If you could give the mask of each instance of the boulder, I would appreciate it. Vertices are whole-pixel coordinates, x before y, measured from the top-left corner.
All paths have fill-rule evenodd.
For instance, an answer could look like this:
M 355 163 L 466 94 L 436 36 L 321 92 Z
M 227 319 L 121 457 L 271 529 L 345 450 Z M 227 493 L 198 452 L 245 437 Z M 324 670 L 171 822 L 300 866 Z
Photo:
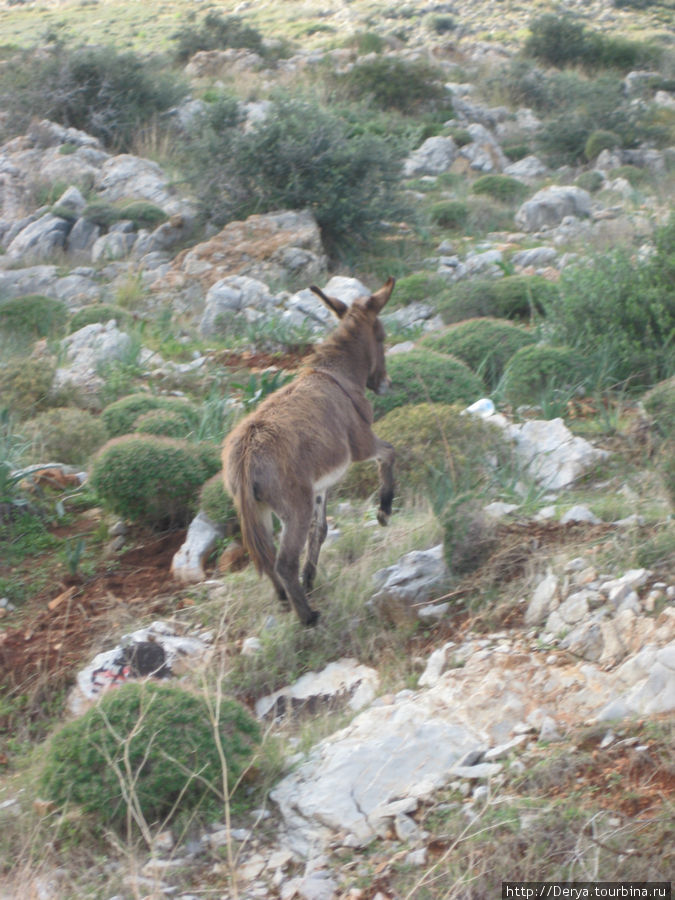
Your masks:
M 274 307 L 276 300 L 271 294 L 267 285 L 260 281 L 246 276 L 239 276 L 235 275 L 226 277 L 215 283 L 209 290 L 206 296 L 206 304 L 199 328 L 203 336 L 217 335 L 221 330 L 220 319 L 224 316 L 247 309 L 253 309 L 259 312 L 265 312 Z
M 552 186 L 539 191 L 530 199 L 521 205 L 515 216 L 515 221 L 517 226 L 528 232 L 533 232 L 559 225 L 566 216 L 583 217 L 590 216 L 592 207 L 590 194 L 586 191 L 575 186 Z
M 429 138 L 407 158 L 404 164 L 404 176 L 408 178 L 425 175 L 436 175 L 449 171 L 459 152 L 457 145 L 451 137 L 434 136 Z
M 171 574 L 179 581 L 186 583 L 197 583 L 205 580 L 204 564 L 219 539 L 223 537 L 223 530 L 218 528 L 204 513 L 200 511 L 189 526 L 184 543 L 174 555 L 171 564 Z
M 71 227 L 71 222 L 50 213 L 46 213 L 20 231 L 7 247 L 7 257 L 13 261 L 29 260 L 33 262 L 39 262 L 49 259 L 56 251 L 63 250 Z
M 103 164 L 97 176 L 95 187 L 100 199 L 112 203 L 122 200 L 135 199 L 146 200 L 158 206 L 168 214 L 185 212 L 186 202 L 176 195 L 171 185 L 171 179 L 155 162 L 128 154 L 123 154 L 107 159 Z
M 426 551 L 414 551 L 405 555 L 394 565 L 378 571 L 373 577 L 377 590 L 368 603 L 379 615 L 395 624 L 401 622 L 408 622 L 417 618 L 419 608 L 444 590 L 447 585 L 449 574 L 443 555 L 443 544 Z

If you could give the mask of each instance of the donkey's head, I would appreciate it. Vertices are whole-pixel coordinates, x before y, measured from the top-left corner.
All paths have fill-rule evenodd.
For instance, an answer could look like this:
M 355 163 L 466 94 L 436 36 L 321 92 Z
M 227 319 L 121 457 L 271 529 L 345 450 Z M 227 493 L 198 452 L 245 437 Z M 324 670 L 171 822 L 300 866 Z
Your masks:
M 356 298 L 350 306 L 336 298 L 325 295 L 318 287 L 314 286 L 310 288 L 328 307 L 344 325 L 344 334 L 348 335 L 354 349 L 359 351 L 361 361 L 365 368 L 366 386 L 376 393 L 384 393 L 391 384 L 386 372 L 384 343 L 385 335 L 383 326 L 378 316 L 390 297 L 395 284 L 395 278 L 389 277 L 386 283 L 376 292 L 367 298 Z

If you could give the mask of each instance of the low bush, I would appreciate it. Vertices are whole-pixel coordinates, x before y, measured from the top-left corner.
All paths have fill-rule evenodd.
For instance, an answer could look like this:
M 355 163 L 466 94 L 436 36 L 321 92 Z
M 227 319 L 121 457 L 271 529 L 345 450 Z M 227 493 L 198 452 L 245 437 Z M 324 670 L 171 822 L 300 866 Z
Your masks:
M 0 301 L 0 331 L 20 339 L 27 339 L 36 340 L 40 338 L 58 336 L 64 334 L 67 315 L 67 307 L 62 301 L 40 295 L 29 295 Z
M 483 512 L 482 505 L 477 498 L 467 495 L 458 495 L 439 513 L 443 527 L 443 548 L 445 561 L 451 574 L 462 576 L 474 571 L 489 557 L 496 546 L 497 541 L 496 524 Z
M 485 386 L 482 380 L 461 361 L 450 356 L 423 349 L 417 349 L 404 353 L 398 353 L 387 358 L 387 371 L 392 383 L 390 391 L 383 395 L 378 395 L 373 398 L 373 405 L 376 418 L 379 418 L 397 407 L 412 403 L 426 402 L 459 403 L 469 404 L 482 396 L 485 392 Z
M 451 230 L 461 230 L 465 228 L 467 224 L 469 216 L 469 206 L 466 202 L 458 200 L 447 200 L 437 202 L 432 205 L 429 211 L 431 222 L 435 225 Z
M 537 344 L 523 347 L 513 355 L 505 370 L 503 385 L 505 399 L 514 406 L 525 405 L 535 405 L 554 391 L 567 391 L 578 386 L 584 379 L 584 374 L 580 368 L 578 356 L 568 347 Z
M 378 436 L 394 445 L 396 452 L 395 470 L 398 495 L 425 494 L 434 504 L 436 487 L 440 475 L 449 473 L 461 491 L 481 481 L 489 469 L 489 461 L 504 449 L 501 433 L 475 416 L 461 415 L 462 405 L 453 406 L 441 403 L 420 403 L 395 408 L 376 423 L 375 430 Z M 360 463 L 351 467 L 340 487 L 341 495 L 367 497 L 376 490 L 378 482 L 376 467 L 371 463 Z
M 90 475 L 90 484 L 105 507 L 114 513 L 154 529 L 169 528 L 186 524 L 189 518 L 197 509 L 199 489 L 220 467 L 219 453 L 215 446 L 141 435 L 126 435 L 110 441 L 102 447 L 93 460 Z
M 224 485 L 222 472 L 219 472 L 203 484 L 200 494 L 199 507 L 212 522 L 225 527 L 227 533 L 234 533 L 238 528 L 237 516 L 233 501 Z
M 559 292 L 556 285 L 539 276 L 528 276 L 515 275 L 497 279 L 479 278 L 457 283 L 448 295 L 442 297 L 437 305 L 438 310 L 446 324 L 451 324 L 467 319 L 486 317 L 527 320 L 541 313 L 555 302 Z
M 584 155 L 587 161 L 595 160 L 601 152 L 606 149 L 614 149 L 621 145 L 621 139 L 614 132 L 599 129 L 592 132 L 589 136 L 584 147 Z
M 575 185 L 591 193 L 597 192 L 604 185 L 604 178 L 601 172 L 593 170 L 591 171 L 582 172 L 575 181 Z
M 656 430 L 663 438 L 675 440 L 675 375 L 669 379 L 657 384 L 643 396 L 642 403 L 645 409 L 653 419 Z
M 185 823 L 194 817 L 202 823 L 222 817 L 227 798 L 223 796 L 225 777 L 230 791 L 235 789 L 242 774 L 250 764 L 261 738 L 258 725 L 242 706 L 229 699 L 222 699 L 214 710 L 206 698 L 179 687 L 148 682 L 123 685 L 108 693 L 81 717 L 67 724 L 51 738 L 46 748 L 40 780 L 41 790 L 46 798 L 62 808 L 74 804 L 102 825 L 123 829 L 131 822 L 143 828 L 168 824 L 179 816 Z M 227 767 L 225 774 L 219 753 L 221 747 Z
M 155 394 L 132 394 L 115 401 L 104 408 L 101 415 L 109 436 L 112 438 L 131 433 L 134 429 L 135 424 L 140 416 L 153 410 L 160 410 L 182 416 L 188 424 L 193 424 L 197 418 L 197 410 L 187 401 L 179 398 L 154 395 Z
M 72 333 L 88 325 L 98 323 L 106 323 L 111 320 L 115 320 L 120 329 L 124 330 L 133 323 L 133 318 L 131 314 L 120 306 L 100 303 L 96 303 L 82 308 L 78 312 L 73 315 L 69 322 L 69 332 Z
M 661 473 L 664 483 L 671 504 L 675 509 L 675 440 L 671 440 L 665 447 L 662 454 Z
M 628 181 L 635 188 L 639 187 L 647 182 L 650 177 L 648 170 L 631 165 L 623 165 L 611 170 L 609 174 L 613 178 L 622 178 Z
M 176 42 L 175 55 L 179 62 L 185 63 L 196 53 L 200 51 L 221 50 L 231 48 L 245 48 L 265 57 L 266 51 L 262 36 L 256 29 L 243 23 L 239 16 L 224 16 L 214 11 L 209 11 L 200 23 L 185 25 L 172 36 Z
M 189 418 L 185 415 L 169 409 L 158 408 L 142 414 L 135 420 L 133 427 L 134 432 L 145 434 L 176 438 L 186 438 L 192 430 Z
M 452 116 L 452 106 L 449 93 L 443 83 L 443 76 L 440 71 L 421 61 L 410 61 L 394 56 L 382 56 L 358 62 L 346 72 L 334 77 L 338 86 L 350 100 L 360 102 L 364 101 L 382 110 L 394 111 L 407 115 L 418 114 L 426 110 L 439 110 L 446 119 Z
M 390 303 L 390 307 L 405 306 L 411 303 L 424 301 L 434 303 L 439 296 L 447 292 L 447 281 L 442 277 L 430 272 L 417 272 L 410 275 L 406 275 L 397 280 L 395 292 L 393 296 L 394 304 Z
M 443 332 L 430 334 L 420 341 L 419 345 L 440 352 L 452 355 L 463 361 L 482 378 L 491 390 L 495 388 L 502 376 L 506 365 L 515 352 L 522 347 L 535 342 L 535 337 L 522 327 L 505 320 L 489 318 L 477 318 L 462 322 Z
M 0 395 L 2 406 L 8 408 L 17 418 L 27 418 L 33 416 L 48 406 L 50 390 L 54 379 L 55 367 L 50 361 L 43 359 L 22 359 L 12 360 L 0 366 Z
M 56 461 L 72 465 L 84 465 L 93 452 L 100 448 L 107 439 L 106 429 L 100 419 L 86 410 L 65 407 L 47 410 L 25 423 L 22 428 L 24 434 L 33 444 L 32 456 L 39 462 Z
M 514 203 L 524 198 L 529 192 L 529 188 L 521 182 L 516 179 L 506 175 L 496 174 L 489 174 L 478 177 L 471 187 L 471 191 L 476 194 L 485 195 L 504 203 Z

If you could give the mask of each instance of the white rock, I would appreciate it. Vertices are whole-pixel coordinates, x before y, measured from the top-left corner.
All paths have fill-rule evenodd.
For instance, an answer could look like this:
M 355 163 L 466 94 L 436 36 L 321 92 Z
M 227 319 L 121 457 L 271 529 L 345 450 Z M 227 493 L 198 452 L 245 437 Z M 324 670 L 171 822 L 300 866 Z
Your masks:
M 183 544 L 173 557 L 170 571 L 174 578 L 185 583 L 197 583 L 205 580 L 204 563 L 223 533 L 201 510 L 190 524 Z
M 525 615 L 525 624 L 529 626 L 538 625 L 544 622 L 556 604 L 559 586 L 558 578 L 554 574 L 550 573 L 539 583 L 535 590 Z
M 596 516 L 584 505 L 575 505 L 560 517 L 560 524 L 580 523 L 597 524 L 601 524 L 603 521 Z

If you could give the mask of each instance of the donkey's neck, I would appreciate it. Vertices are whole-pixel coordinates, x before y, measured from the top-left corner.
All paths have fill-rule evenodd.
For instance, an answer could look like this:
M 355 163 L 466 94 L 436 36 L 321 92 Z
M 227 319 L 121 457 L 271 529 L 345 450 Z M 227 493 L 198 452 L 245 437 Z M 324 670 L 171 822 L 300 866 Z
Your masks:
M 361 390 L 365 390 L 367 380 L 369 375 L 371 364 L 369 357 L 367 339 L 356 329 L 345 327 L 351 323 L 341 323 L 336 330 L 321 344 L 316 346 L 314 351 L 307 364 L 312 368 L 328 371 L 335 376 L 348 381 Z

